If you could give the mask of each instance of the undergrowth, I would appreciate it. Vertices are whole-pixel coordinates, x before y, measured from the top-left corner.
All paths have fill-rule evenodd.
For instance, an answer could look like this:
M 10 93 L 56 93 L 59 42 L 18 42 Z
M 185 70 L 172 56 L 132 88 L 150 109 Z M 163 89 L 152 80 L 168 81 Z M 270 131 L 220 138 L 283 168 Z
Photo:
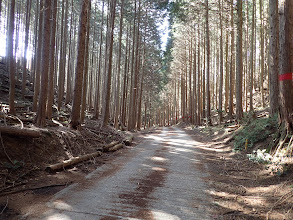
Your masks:
M 247 145 L 247 149 L 253 149 L 256 143 L 264 141 L 269 138 L 273 140 L 277 130 L 278 124 L 278 119 L 276 115 L 275 117 L 267 118 L 263 118 L 251 120 L 249 118 L 246 122 L 246 123 L 241 130 L 237 132 L 236 136 L 234 138 L 234 148 L 236 151 L 240 151 L 244 149 L 245 149 L 245 145 Z M 270 146 L 268 145 L 264 147 L 269 151 Z

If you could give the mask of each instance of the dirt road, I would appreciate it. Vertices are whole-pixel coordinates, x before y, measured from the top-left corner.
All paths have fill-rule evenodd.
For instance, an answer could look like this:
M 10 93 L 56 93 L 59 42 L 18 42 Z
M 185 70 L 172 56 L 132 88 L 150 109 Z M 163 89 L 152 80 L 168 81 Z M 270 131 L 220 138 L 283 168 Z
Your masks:
M 142 143 L 135 147 L 125 151 L 126 152 L 109 163 L 104 165 L 89 175 L 83 183 L 73 185 L 58 193 L 48 204 L 48 210 L 41 216 L 37 219 L 56 220 L 67 220 L 102 219 L 156 219 L 177 220 L 181 219 L 186 220 L 190 219 L 195 220 L 200 220 L 211 219 L 208 209 L 209 201 L 208 193 L 206 193 L 206 185 L 202 179 L 207 175 L 203 172 L 205 170 L 200 161 L 200 152 L 197 148 L 197 142 L 193 141 L 184 131 L 177 128 L 165 128 L 158 134 L 151 134 L 147 135 Z

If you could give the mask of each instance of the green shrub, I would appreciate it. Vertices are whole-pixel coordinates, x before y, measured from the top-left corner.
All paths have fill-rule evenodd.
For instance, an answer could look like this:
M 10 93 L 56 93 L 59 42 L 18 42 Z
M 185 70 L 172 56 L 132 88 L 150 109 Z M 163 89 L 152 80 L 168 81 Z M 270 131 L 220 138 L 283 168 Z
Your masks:
M 248 142 L 248 148 L 253 148 L 256 143 L 264 141 L 275 133 L 278 126 L 278 121 L 277 117 L 273 117 L 271 118 L 264 118 L 252 120 L 249 124 L 245 125 L 243 129 L 238 132 L 234 138 L 234 149 L 237 150 L 241 150 L 245 148 L 245 143 L 247 138 Z

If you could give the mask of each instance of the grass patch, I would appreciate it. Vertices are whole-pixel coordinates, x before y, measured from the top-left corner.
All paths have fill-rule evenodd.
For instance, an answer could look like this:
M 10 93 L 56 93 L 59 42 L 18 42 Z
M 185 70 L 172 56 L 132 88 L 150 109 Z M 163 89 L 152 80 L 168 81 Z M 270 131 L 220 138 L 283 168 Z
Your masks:
M 234 148 L 236 151 L 240 151 L 244 149 L 246 140 L 248 140 L 248 146 L 247 144 L 248 149 L 252 149 L 256 143 L 264 141 L 269 138 L 274 138 L 274 134 L 276 133 L 278 125 L 278 119 L 276 116 L 271 118 L 266 118 L 256 119 L 251 121 L 249 120 L 242 130 L 240 130 L 234 138 Z

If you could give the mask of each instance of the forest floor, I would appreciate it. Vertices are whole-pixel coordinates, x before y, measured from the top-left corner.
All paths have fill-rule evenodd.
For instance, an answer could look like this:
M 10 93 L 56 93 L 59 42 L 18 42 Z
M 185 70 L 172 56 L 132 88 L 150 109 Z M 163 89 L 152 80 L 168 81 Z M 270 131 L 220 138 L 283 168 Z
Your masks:
M 250 220 L 257 219 L 288 220 L 293 219 L 293 215 L 292 211 L 293 207 L 293 174 L 292 169 L 288 169 L 283 173 L 280 176 L 268 169 L 268 164 L 252 162 L 248 157 L 245 151 L 239 152 L 235 152 L 232 142 L 227 143 L 231 135 L 221 126 L 198 129 L 186 126 L 186 131 L 197 141 L 201 143 L 200 147 L 202 154 L 202 163 L 208 165 L 209 176 L 206 180 L 210 187 L 210 193 L 213 198 L 213 208 L 216 219 L 233 220 L 240 220 L 245 219 Z M 259 143 L 261 145 L 267 145 L 269 140 Z

